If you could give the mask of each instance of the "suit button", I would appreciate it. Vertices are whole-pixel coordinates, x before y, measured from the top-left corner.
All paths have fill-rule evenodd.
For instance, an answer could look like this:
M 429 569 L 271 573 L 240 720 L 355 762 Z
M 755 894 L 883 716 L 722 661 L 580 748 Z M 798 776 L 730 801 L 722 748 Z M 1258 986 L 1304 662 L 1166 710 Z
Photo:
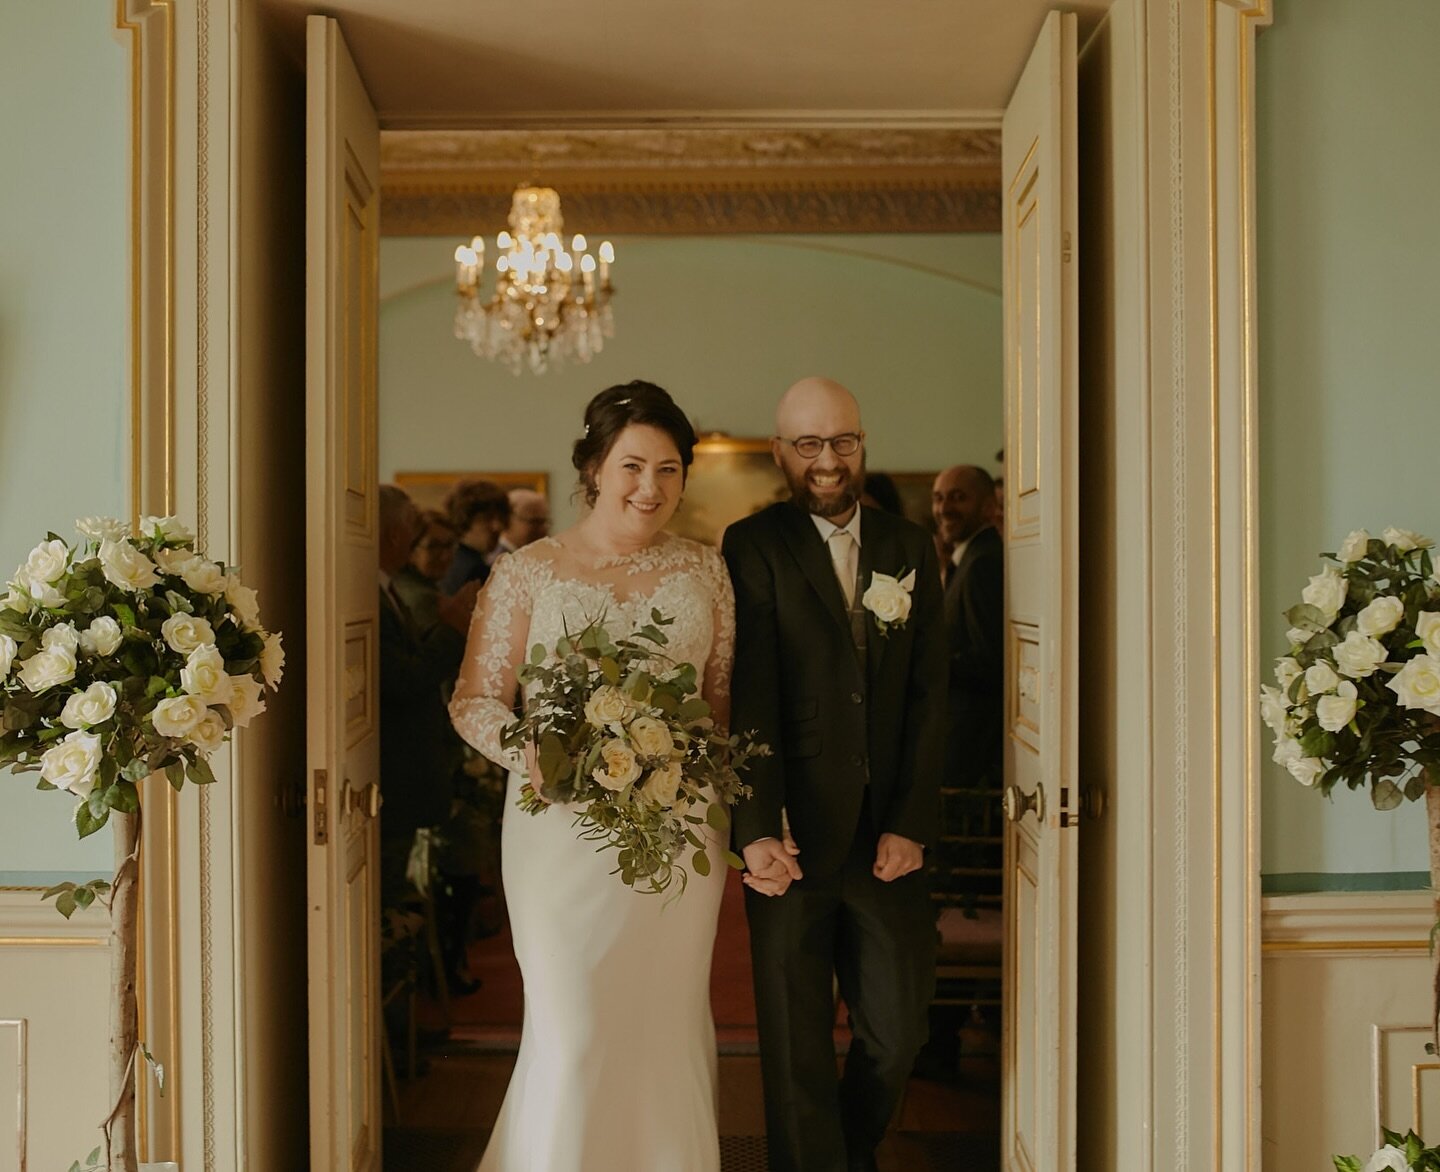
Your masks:
M 863 701 L 863 697 L 861 693 L 857 692 L 853 692 L 851 696 L 852 703 L 857 704 L 861 704 Z

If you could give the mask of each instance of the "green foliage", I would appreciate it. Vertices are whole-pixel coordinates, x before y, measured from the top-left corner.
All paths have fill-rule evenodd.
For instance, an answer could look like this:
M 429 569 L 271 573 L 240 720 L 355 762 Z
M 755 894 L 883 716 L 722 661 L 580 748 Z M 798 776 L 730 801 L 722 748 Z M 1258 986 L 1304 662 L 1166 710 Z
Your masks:
M 744 867 L 739 857 L 725 849 L 730 824 L 729 807 L 750 793 L 740 776 L 752 758 L 770 753 L 752 737 L 728 736 L 715 728 L 710 706 L 699 694 L 699 673 L 693 664 L 675 662 L 664 653 L 671 619 L 653 609 L 648 623 L 626 638 L 614 640 L 601 618 L 563 636 L 550 651 L 538 643 L 516 673 L 527 694 L 525 714 L 507 729 L 501 741 L 509 749 L 533 748 L 542 777 L 539 794 L 529 782 L 521 790 L 519 809 L 536 815 L 557 802 L 574 806 L 579 838 L 616 853 L 615 872 L 626 885 L 647 892 L 665 892 L 676 879 L 682 892 L 689 875 L 681 860 L 688 853 L 690 869 L 703 876 L 711 873 L 710 847 L 717 846 L 726 865 Z M 660 722 L 669 733 L 669 750 L 651 754 L 644 747 L 653 744 L 636 731 L 646 720 Z M 606 688 L 609 715 L 592 721 L 586 707 Z M 618 752 L 621 763 L 633 762 L 623 774 L 613 774 L 605 751 Z M 662 783 L 678 766 L 679 778 L 673 802 Z M 713 833 L 708 841 L 695 828 L 708 827 Z M 601 784 L 600 773 L 620 788 Z
M 1440 1172 L 1440 1147 L 1426 1147 L 1423 1140 L 1412 1130 L 1403 1135 L 1382 1127 L 1384 1142 L 1381 1152 L 1387 1147 L 1397 1149 L 1412 1172 Z M 1366 1161 L 1356 1156 L 1337 1156 L 1332 1157 L 1337 1172 L 1363 1172 Z

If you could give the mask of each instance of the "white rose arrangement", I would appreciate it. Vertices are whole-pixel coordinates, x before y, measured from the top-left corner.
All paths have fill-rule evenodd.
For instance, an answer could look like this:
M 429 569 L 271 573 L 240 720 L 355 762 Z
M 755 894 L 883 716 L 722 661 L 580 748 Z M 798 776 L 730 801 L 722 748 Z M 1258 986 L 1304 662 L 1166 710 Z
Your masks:
M 901 629 L 909 618 L 912 602 L 912 594 L 916 578 L 916 571 L 893 576 L 873 571 L 871 582 L 863 594 L 861 600 L 863 606 L 875 617 L 877 628 L 882 636 L 887 635 L 891 629 Z
M 580 838 L 617 851 L 616 870 L 624 884 L 642 892 L 664 892 L 677 877 L 681 893 L 689 877 L 683 859 L 701 876 L 711 874 L 710 846 L 717 846 L 724 861 L 739 869 L 743 861 L 726 847 L 730 822 L 729 807 L 750 793 L 740 776 L 751 757 L 770 754 L 750 736 L 729 735 L 715 728 L 709 704 L 700 695 L 695 665 L 671 662 L 664 654 L 669 619 L 655 611 L 648 625 L 627 639 L 613 641 L 600 619 L 561 639 L 553 649 L 538 644 L 516 674 L 528 693 L 524 715 L 504 732 L 503 743 L 514 750 L 533 745 L 540 775 L 522 786 L 520 809 L 538 816 L 558 803 L 573 807 Z
M 1275 663 L 1276 685 L 1262 687 L 1261 716 L 1275 735 L 1274 759 L 1301 783 L 1327 794 L 1340 782 L 1353 789 L 1368 785 L 1374 806 L 1387 810 L 1425 795 L 1428 776 L 1440 781 L 1440 581 L 1435 577 L 1430 539 L 1406 530 L 1386 529 L 1379 540 L 1360 529 L 1349 534 L 1336 553 L 1323 555 L 1335 562 L 1310 579 L 1299 604 L 1288 611 L 1290 652 Z
M 139 807 L 138 783 L 151 773 L 164 772 L 174 787 L 215 780 L 206 758 L 264 709 L 263 688 L 280 686 L 284 659 L 279 636 L 263 629 L 254 592 L 242 584 L 234 568 L 209 560 L 194 550 L 192 534 L 174 518 L 145 518 L 136 530 L 112 518 L 90 517 L 76 523 L 85 540 L 73 547 L 52 533 L 31 551 L 0 600 L 0 763 L 15 772 L 38 771 L 40 788 L 65 790 L 79 800 L 73 817 L 82 838 L 105 826 L 112 811 L 132 813 Z M 60 890 L 57 905 L 66 916 L 95 900 L 93 886 Z
M 1423 1140 L 1412 1130 L 1405 1135 L 1382 1128 L 1385 1144 L 1363 1163 L 1358 1156 L 1334 1156 L 1333 1161 L 1337 1172 L 1440 1172 L 1440 1148 L 1425 1146 Z

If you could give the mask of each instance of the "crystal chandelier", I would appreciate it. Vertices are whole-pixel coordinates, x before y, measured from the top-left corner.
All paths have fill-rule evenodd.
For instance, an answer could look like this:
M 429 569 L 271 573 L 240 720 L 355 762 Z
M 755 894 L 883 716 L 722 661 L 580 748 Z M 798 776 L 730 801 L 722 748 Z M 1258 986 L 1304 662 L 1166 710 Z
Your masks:
M 523 186 L 514 191 L 508 222 L 511 230 L 498 233 L 495 290 L 486 300 L 480 290 L 485 268 L 485 242 L 479 235 L 455 250 L 458 301 L 454 325 L 455 336 L 468 342 L 476 355 L 504 362 L 517 376 L 524 366 L 539 375 L 553 362 L 587 363 L 613 334 L 609 269 L 615 253 L 610 242 L 601 243 L 597 257 L 590 254 L 584 235 L 574 236 L 567 251 L 562 238 L 563 224 L 558 193 L 551 188 Z

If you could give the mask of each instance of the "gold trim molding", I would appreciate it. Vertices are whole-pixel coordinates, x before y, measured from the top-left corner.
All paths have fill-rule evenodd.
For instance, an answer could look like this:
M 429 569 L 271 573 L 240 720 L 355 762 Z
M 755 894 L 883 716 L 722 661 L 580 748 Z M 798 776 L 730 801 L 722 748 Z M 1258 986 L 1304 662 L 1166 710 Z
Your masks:
M 998 232 L 1000 224 L 999 135 L 996 129 L 871 129 L 863 130 L 766 130 L 678 129 L 562 131 L 385 131 L 381 138 L 382 226 L 387 235 L 470 235 L 478 225 L 504 222 L 512 190 L 520 183 L 544 183 L 561 189 L 568 213 L 591 234 L 691 234 L 805 232 Z
M 0 1020 L 0 1030 L 14 1029 L 16 1034 L 17 1099 L 16 1106 L 16 1167 L 19 1172 L 26 1172 L 28 1151 L 27 1121 L 28 1109 L 28 1020 L 24 1018 Z

